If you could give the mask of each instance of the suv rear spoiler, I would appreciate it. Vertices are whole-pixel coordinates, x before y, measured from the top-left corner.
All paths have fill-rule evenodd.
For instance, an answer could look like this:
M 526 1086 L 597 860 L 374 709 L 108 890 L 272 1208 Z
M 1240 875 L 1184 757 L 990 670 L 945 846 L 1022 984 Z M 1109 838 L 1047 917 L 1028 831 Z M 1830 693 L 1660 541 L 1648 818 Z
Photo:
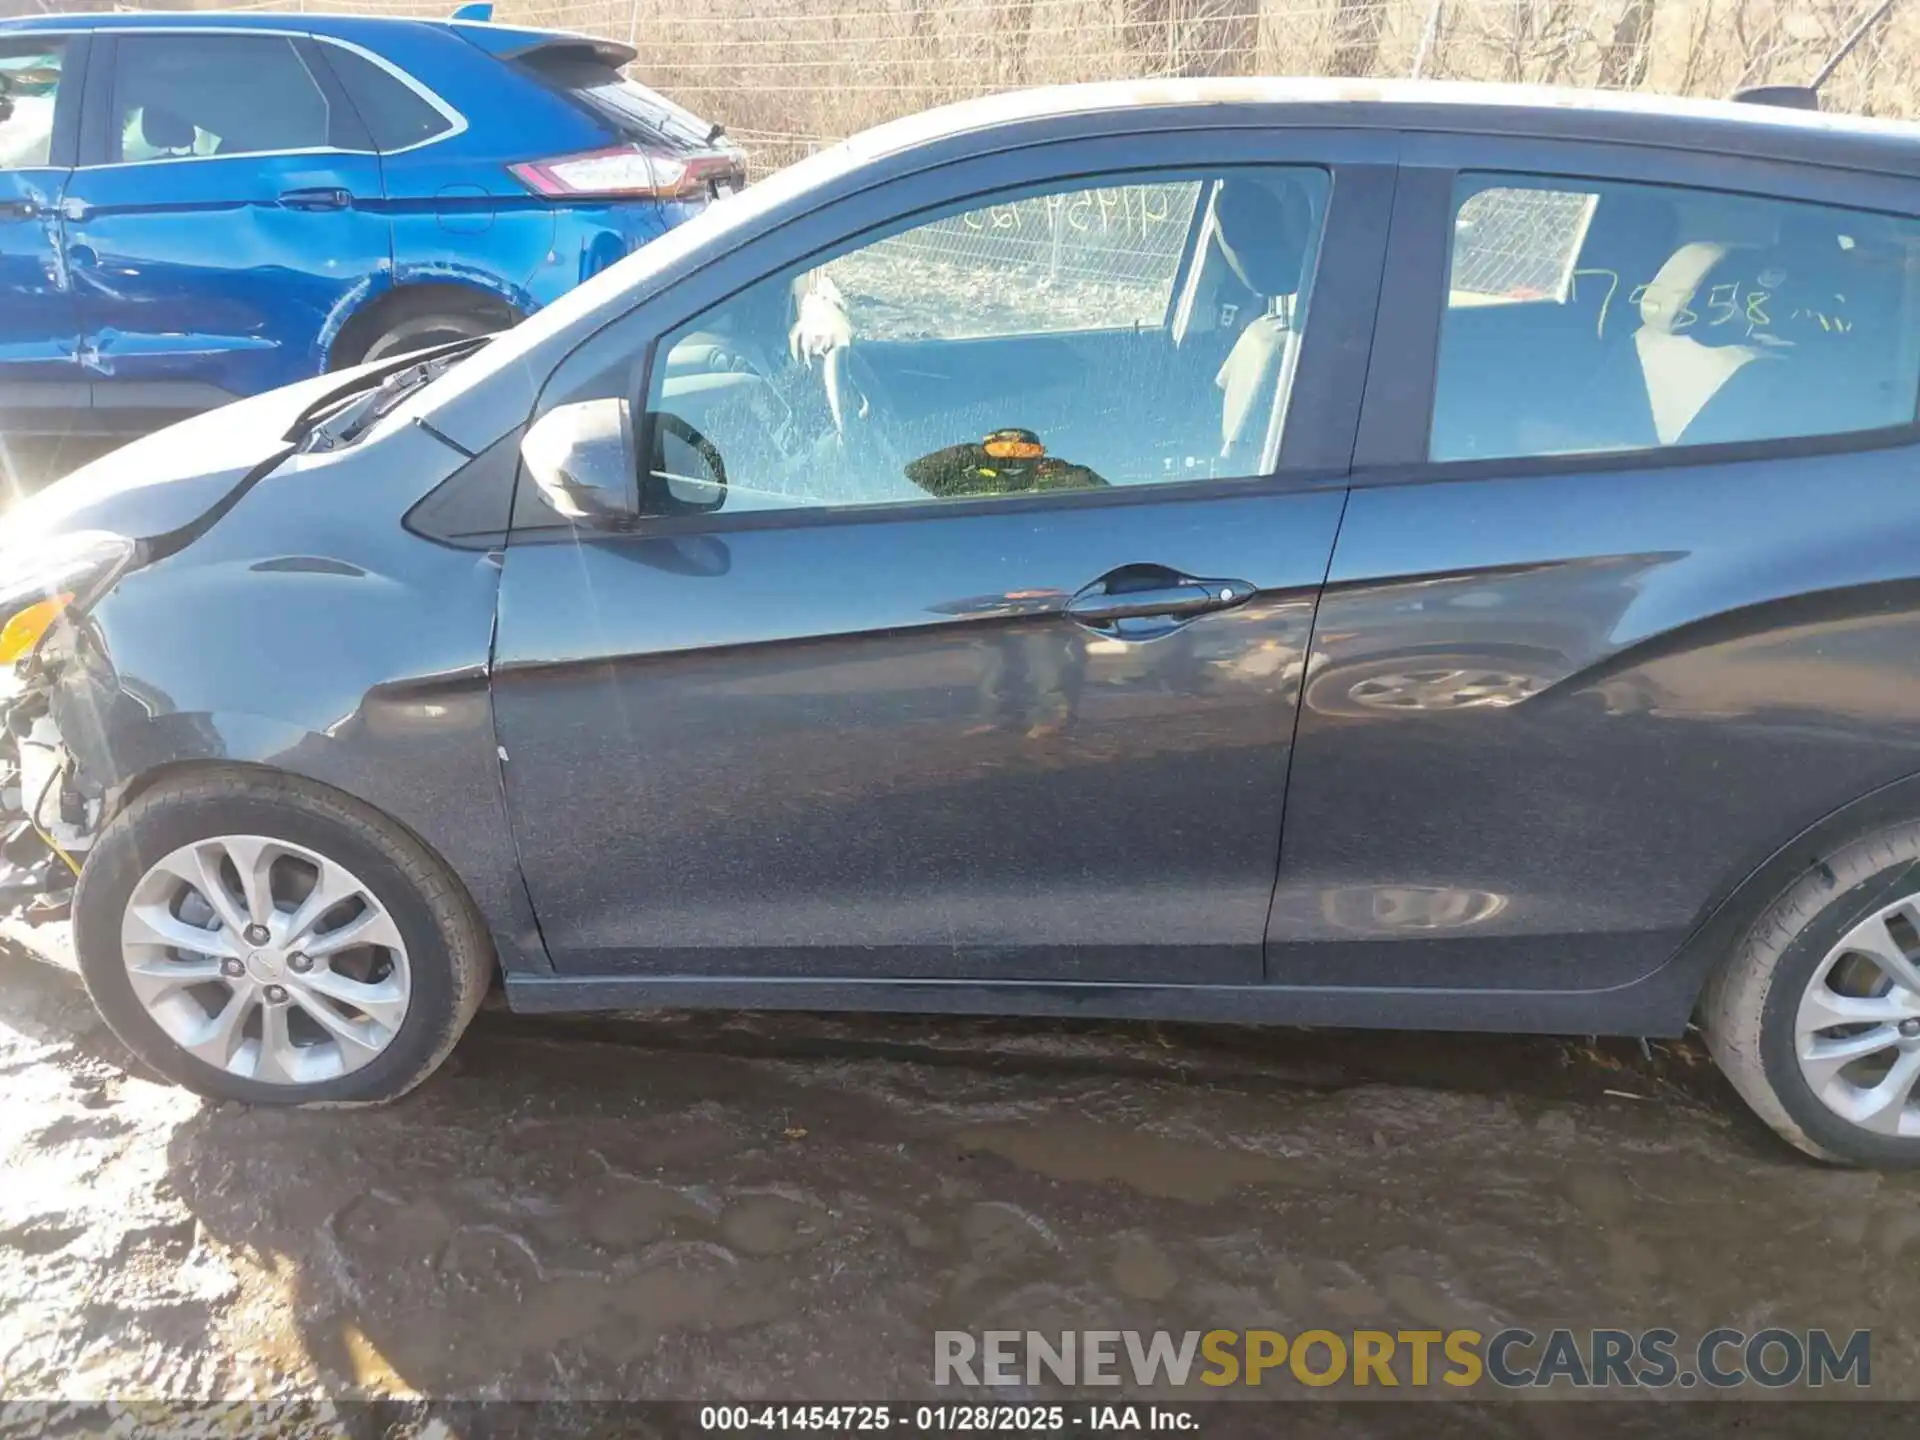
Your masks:
M 635 48 L 618 41 L 584 35 L 460 21 L 453 24 L 463 38 L 502 60 L 523 61 L 535 56 L 590 58 L 616 69 L 631 63 L 639 53 Z

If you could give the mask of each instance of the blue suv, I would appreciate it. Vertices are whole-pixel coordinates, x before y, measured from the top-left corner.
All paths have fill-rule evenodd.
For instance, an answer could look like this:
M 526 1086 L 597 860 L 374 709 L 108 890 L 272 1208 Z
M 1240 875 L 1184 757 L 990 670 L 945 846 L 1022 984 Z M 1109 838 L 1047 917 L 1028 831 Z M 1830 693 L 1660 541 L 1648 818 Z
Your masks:
M 128 436 L 315 373 L 508 326 L 743 183 L 743 157 L 720 130 L 619 73 L 635 52 L 611 41 L 473 21 L 207 13 L 46 16 L 0 22 L 0 434 Z

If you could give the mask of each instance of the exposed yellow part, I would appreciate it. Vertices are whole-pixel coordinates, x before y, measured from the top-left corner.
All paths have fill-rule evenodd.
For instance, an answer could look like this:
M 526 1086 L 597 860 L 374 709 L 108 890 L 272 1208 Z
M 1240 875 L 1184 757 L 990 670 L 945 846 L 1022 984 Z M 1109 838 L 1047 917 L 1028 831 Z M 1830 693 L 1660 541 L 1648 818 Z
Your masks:
M 376 1387 L 389 1393 L 407 1390 L 407 1384 L 359 1326 L 351 1320 L 344 1320 L 340 1328 L 340 1338 L 357 1384 L 364 1387 Z
M 54 622 L 74 600 L 74 594 L 62 593 L 38 602 L 15 614 L 0 629 L 0 664 L 11 664 L 31 654 Z
M 78 878 L 82 872 L 81 864 L 67 851 L 63 848 L 35 821 L 29 821 L 34 831 L 58 859 Z
M 82 871 L 81 864 L 65 849 L 52 836 L 40 823 L 38 814 L 53 786 L 63 778 L 62 772 L 57 771 L 41 794 L 31 801 L 26 820 L 35 833 L 55 856 L 78 878 Z

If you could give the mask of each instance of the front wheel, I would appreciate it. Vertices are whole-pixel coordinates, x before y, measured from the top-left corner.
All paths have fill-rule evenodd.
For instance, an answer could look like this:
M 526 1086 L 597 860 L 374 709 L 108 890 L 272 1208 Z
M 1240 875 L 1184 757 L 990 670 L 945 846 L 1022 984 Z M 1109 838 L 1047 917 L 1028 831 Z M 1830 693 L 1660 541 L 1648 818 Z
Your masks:
M 1701 1020 L 1714 1058 L 1753 1109 L 1787 1140 L 1813 1156 L 1834 1163 L 1892 1168 L 1920 1166 L 1920 824 L 1908 824 L 1869 836 L 1843 847 L 1801 877 L 1763 916 L 1703 995 Z
M 288 776 L 236 771 L 185 775 L 142 794 L 106 827 L 90 854 L 75 894 L 75 946 L 89 993 L 118 1038 L 161 1075 L 207 1096 L 263 1104 L 368 1103 L 397 1098 L 425 1078 L 445 1059 L 482 1000 L 492 971 L 491 948 L 473 907 L 450 872 L 411 835 L 350 798 Z

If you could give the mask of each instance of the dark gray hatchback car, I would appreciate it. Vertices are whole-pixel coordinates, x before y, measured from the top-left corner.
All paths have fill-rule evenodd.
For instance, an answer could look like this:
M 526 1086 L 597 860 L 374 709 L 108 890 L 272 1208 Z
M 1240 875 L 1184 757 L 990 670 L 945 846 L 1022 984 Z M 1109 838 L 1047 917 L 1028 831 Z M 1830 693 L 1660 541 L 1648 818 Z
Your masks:
M 1675 1035 L 1697 1017 L 1740 1092 L 1792 1143 L 1829 1160 L 1920 1162 L 1920 129 L 1751 107 L 1477 89 L 1246 81 L 1121 85 L 1006 96 L 873 131 L 719 205 L 501 338 L 315 380 L 227 408 L 117 452 L 9 513 L 0 563 L 4 897 L 42 920 L 72 911 L 87 986 L 116 1032 L 157 1069 L 202 1092 L 256 1102 L 373 1101 L 402 1094 L 444 1058 L 497 972 L 519 1010 L 705 1005 L 960 1011 Z

